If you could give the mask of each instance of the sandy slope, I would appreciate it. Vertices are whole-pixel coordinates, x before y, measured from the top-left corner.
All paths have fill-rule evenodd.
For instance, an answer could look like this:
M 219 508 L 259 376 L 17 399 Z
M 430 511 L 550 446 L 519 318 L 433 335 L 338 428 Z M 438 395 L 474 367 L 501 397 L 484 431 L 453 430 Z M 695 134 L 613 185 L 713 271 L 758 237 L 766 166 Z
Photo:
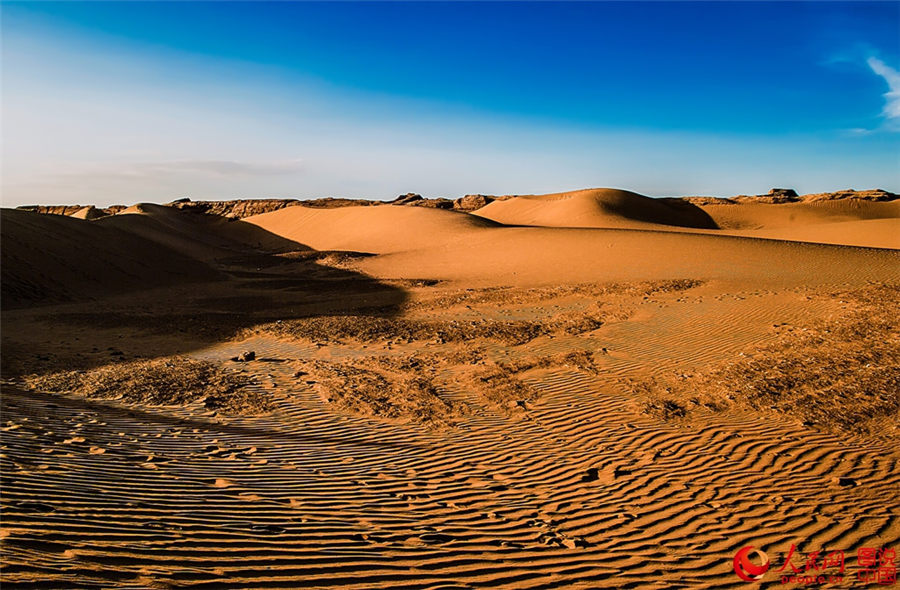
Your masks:
M 863 249 L 719 236 L 620 230 L 556 230 L 533 228 L 510 228 L 490 235 L 476 236 L 453 247 L 437 246 L 429 250 L 391 254 L 361 261 L 358 268 L 379 277 L 411 276 L 459 281 L 482 285 L 534 285 L 567 282 L 612 281 L 691 277 L 745 281 L 762 285 L 792 285 L 852 282 L 900 276 L 900 253 L 880 254 Z
M 735 205 L 706 205 L 700 206 L 716 223 L 721 229 L 753 229 L 796 228 L 808 225 L 875 219 L 900 219 L 900 200 L 884 202 L 867 201 L 856 199 L 843 199 L 845 200 L 787 203 L 774 205 L 762 203 L 743 203 Z
M 748 544 L 763 548 L 779 565 L 793 542 L 804 552 L 895 546 L 900 540 L 897 444 L 857 434 L 825 432 L 793 416 L 733 409 L 680 423 L 647 415 L 627 380 L 727 363 L 755 344 L 772 341 L 778 325 L 802 326 L 843 312 L 848 304 L 835 290 L 900 280 L 900 252 L 659 230 L 660 210 L 634 212 L 632 196 L 590 196 L 603 215 L 650 230 L 511 227 L 453 211 L 387 206 L 318 210 L 294 206 L 233 223 L 144 206 L 126 214 L 91 222 L 3 211 L 3 300 L 32 284 L 76 299 L 73 303 L 3 312 L 3 357 L 17 357 L 28 371 L 85 370 L 178 353 L 239 373 L 276 408 L 260 416 L 233 416 L 209 410 L 199 401 L 180 406 L 152 406 L 34 390 L 3 369 L 1 580 L 6 587 L 239 588 L 547 588 L 746 587 L 732 572 L 733 553 Z M 396 413 L 381 413 L 377 405 L 338 403 L 310 367 L 317 362 L 344 376 L 367 366 L 424 382 L 424 391 L 455 408 L 449 425 L 436 427 L 396 400 L 380 400 Z M 132 275 L 131 287 L 158 287 L 90 302 Z M 502 389 L 478 371 L 501 367 L 515 388 Z M 179 283 L 175 273 L 213 273 L 223 281 Z M 229 359 L 252 349 L 259 360 L 239 364 Z M 885 218 L 828 223 L 884 225 Z M 587 365 L 565 360 L 571 352 L 592 359 Z M 359 258 L 333 250 L 373 253 Z M 122 261 L 135 261 L 128 276 Z
M 647 229 L 659 225 L 712 229 L 716 227 L 712 220 L 698 207 L 682 201 L 652 199 L 632 192 L 615 189 L 589 189 L 578 191 L 541 195 L 519 196 L 513 199 L 494 202 L 474 212 L 475 215 L 509 225 L 533 225 L 551 227 L 589 227 Z
M 851 245 L 864 247 L 900 249 L 900 216 L 891 218 L 851 220 L 847 221 L 833 221 L 829 223 L 812 223 L 798 226 L 726 231 L 731 235 L 739 235 L 784 240 L 831 244 Z
M 218 273 L 191 257 L 180 254 L 164 244 L 146 239 L 136 233 L 90 221 L 15 210 L 2 209 L 2 302 L 4 308 L 15 307 L 38 301 L 62 301 L 101 297 L 130 290 L 151 288 L 180 283 L 215 279 Z
M 351 207 L 338 210 L 317 210 L 295 207 L 249 218 L 245 220 L 266 230 L 321 249 L 350 249 L 381 255 L 359 262 L 358 268 L 381 278 L 407 277 L 437 279 L 486 284 L 532 285 L 571 282 L 608 281 L 690 277 L 760 280 L 768 283 L 793 284 L 834 281 L 862 273 L 863 277 L 898 276 L 897 257 L 862 250 L 663 231 L 639 231 L 616 229 L 556 229 L 497 226 L 457 212 L 396 207 L 363 208 Z
M 78 219 L 82 219 L 89 220 L 97 219 L 104 216 L 105 214 L 93 206 L 88 206 L 82 208 L 75 212 L 71 214 L 71 217 Z
M 400 206 L 360 207 L 353 206 L 335 209 L 318 209 L 302 207 L 293 207 L 246 218 L 245 221 L 274 234 L 303 243 L 320 250 L 346 250 L 381 253 L 402 251 L 468 240 L 475 233 L 482 229 L 500 227 L 497 223 L 456 211 Z
M 897 249 L 897 235 L 900 231 L 900 201 L 876 201 L 853 198 L 775 204 L 752 202 L 693 205 L 687 201 L 675 199 L 653 199 L 625 191 L 613 189 L 592 189 L 555 194 L 524 196 L 492 203 L 473 214 L 510 225 L 583 228 L 651 229 L 761 237 L 774 239 Z
M 139 204 L 130 207 L 113 216 L 101 219 L 97 223 L 139 236 L 181 252 L 193 258 L 209 260 L 224 257 L 249 250 L 280 251 L 299 249 L 303 246 L 290 240 L 261 230 L 254 226 L 238 220 L 205 215 L 188 210 L 181 210 L 156 204 Z

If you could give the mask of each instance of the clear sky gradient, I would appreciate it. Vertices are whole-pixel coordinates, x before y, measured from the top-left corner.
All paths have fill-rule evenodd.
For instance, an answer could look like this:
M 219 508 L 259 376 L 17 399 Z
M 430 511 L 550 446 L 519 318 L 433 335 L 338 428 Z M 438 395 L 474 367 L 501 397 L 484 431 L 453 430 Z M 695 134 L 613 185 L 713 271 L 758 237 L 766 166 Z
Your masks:
M 30 3 L 2 2 L 2 202 L 5 207 L 31 203 L 129 203 L 190 197 L 196 199 L 333 196 L 387 198 L 411 191 L 430 196 L 456 197 L 468 193 L 517 194 L 612 186 L 657 196 L 755 194 L 780 185 L 811 193 L 846 188 L 900 188 L 900 2 L 770 2 L 462 3 L 162 2 Z

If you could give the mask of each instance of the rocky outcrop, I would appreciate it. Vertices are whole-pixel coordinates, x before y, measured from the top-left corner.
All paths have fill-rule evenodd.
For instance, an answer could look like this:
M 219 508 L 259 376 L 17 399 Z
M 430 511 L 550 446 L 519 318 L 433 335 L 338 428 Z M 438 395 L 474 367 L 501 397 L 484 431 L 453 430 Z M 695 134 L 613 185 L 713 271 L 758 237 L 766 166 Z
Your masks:
M 416 193 L 407 193 L 409 194 L 399 196 L 394 200 L 389 203 L 393 205 L 412 206 L 429 208 L 444 209 L 452 209 L 454 204 L 450 199 L 442 198 L 425 198 Z
M 800 197 L 801 201 L 806 202 L 829 201 L 851 199 L 856 199 L 870 201 L 891 201 L 900 198 L 900 195 L 880 189 L 858 191 L 851 189 L 829 193 L 806 194 Z
M 46 214 L 63 215 L 67 216 L 77 212 L 85 207 L 81 205 L 63 205 L 59 206 L 43 205 L 29 205 L 25 206 L 19 206 L 17 209 Z
M 495 200 L 495 197 L 486 195 L 476 194 L 472 194 L 456 199 L 453 203 L 453 209 L 467 212 L 477 210 L 489 204 Z
M 712 205 L 734 205 L 738 203 L 728 198 L 704 196 L 689 196 L 687 197 L 677 197 L 675 199 L 687 202 L 691 204 L 699 206 Z
M 798 195 L 793 189 L 773 188 L 765 195 L 750 196 L 746 195 L 741 195 L 728 199 L 721 199 L 713 197 L 683 197 L 682 199 L 697 205 L 737 203 L 767 203 L 771 204 L 794 203 L 800 202 L 805 203 L 854 199 L 870 201 L 890 201 L 900 198 L 900 195 L 880 189 L 876 189 L 859 191 L 852 189 L 833 192 Z
M 420 207 L 442 209 L 454 209 L 454 201 L 444 198 L 423 198 L 423 199 L 409 203 L 407 205 Z
M 180 199 L 166 205 L 174 208 L 238 219 L 277 210 L 298 204 L 296 199 L 259 199 L 216 201 L 192 201 L 188 199 Z
M 80 212 L 83 214 L 78 216 L 84 218 L 87 213 L 86 209 L 90 211 L 90 218 L 96 218 L 109 215 L 113 215 L 126 208 L 124 205 L 114 205 L 104 208 L 98 208 L 93 206 L 73 205 L 26 205 L 17 207 L 17 209 L 35 212 L 45 214 L 72 216 Z
M 375 201 L 363 199 L 337 198 L 331 197 L 319 198 L 299 201 L 295 203 L 301 206 L 315 208 L 336 208 L 354 206 L 370 206 L 383 205 L 383 201 Z
M 407 205 L 416 203 L 423 200 L 423 198 L 420 194 L 414 193 L 408 193 L 405 195 L 401 195 L 392 201 L 390 201 L 390 204 L 395 205 Z
M 740 195 L 732 198 L 732 200 L 739 203 L 743 202 L 766 203 L 777 204 L 781 203 L 796 202 L 800 200 L 797 194 L 793 189 L 777 188 L 773 188 L 765 195 Z
M 453 200 L 439 197 L 437 198 L 426 198 L 416 193 L 407 193 L 409 194 L 399 196 L 389 203 L 393 205 L 413 206 L 442 209 L 451 209 L 459 211 L 468 212 L 477 210 L 498 199 L 498 197 L 491 196 L 478 194 L 472 194 Z M 499 197 L 501 199 L 510 197 Z
M 222 201 L 192 201 L 188 199 L 181 199 L 166 205 L 176 208 L 231 218 L 240 219 L 282 209 L 287 207 L 300 206 L 315 208 L 336 208 L 350 206 L 368 206 L 382 204 L 381 202 L 359 199 L 350 199 L 327 197 L 315 199 L 304 200 L 292 199 L 245 199 Z

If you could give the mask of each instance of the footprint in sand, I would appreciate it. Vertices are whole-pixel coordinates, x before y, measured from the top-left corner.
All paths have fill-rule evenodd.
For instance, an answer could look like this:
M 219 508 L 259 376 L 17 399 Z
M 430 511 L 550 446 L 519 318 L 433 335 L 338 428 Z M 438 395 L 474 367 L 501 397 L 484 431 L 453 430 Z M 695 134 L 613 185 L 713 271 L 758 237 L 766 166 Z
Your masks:
M 217 478 L 212 485 L 216 488 L 227 488 L 236 484 L 231 480 L 223 478 Z

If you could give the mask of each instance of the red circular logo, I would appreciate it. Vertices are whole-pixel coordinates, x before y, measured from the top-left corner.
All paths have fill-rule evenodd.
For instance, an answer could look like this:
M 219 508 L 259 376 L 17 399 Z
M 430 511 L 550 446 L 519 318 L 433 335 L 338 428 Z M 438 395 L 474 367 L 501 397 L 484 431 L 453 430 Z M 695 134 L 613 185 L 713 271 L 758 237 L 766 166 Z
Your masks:
M 768 556 L 762 551 L 751 546 L 745 546 L 737 552 L 733 560 L 733 567 L 736 575 L 745 581 L 752 582 L 760 580 L 769 568 L 770 564 Z M 750 553 L 758 554 L 761 563 L 757 565 L 750 560 Z

